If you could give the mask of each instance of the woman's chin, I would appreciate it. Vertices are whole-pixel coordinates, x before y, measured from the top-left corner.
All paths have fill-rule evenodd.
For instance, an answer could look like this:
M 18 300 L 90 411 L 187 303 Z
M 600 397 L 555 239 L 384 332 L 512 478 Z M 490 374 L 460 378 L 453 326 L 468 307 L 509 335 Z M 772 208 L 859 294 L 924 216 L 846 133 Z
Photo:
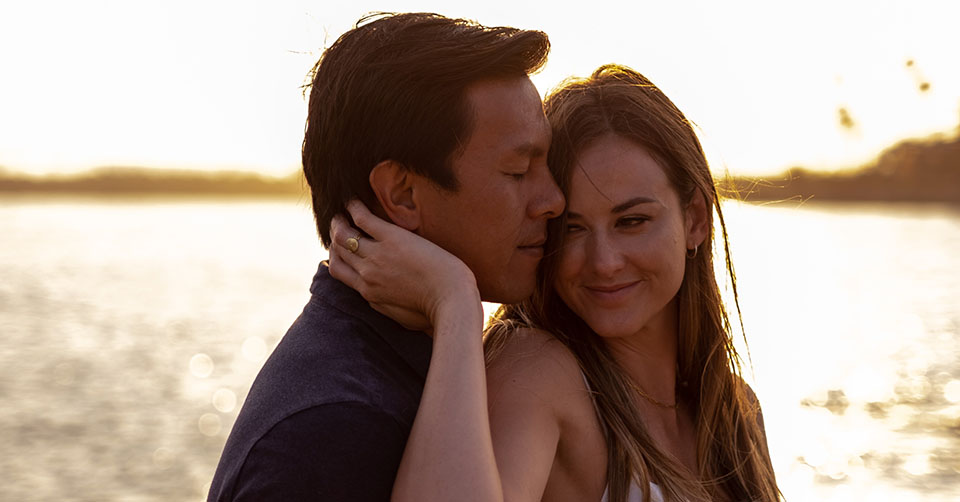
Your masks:
M 588 324 L 595 333 L 602 338 L 623 338 L 638 333 L 642 328 L 642 323 L 632 322 L 616 322 L 606 318 L 605 320 L 596 322 L 588 322 Z

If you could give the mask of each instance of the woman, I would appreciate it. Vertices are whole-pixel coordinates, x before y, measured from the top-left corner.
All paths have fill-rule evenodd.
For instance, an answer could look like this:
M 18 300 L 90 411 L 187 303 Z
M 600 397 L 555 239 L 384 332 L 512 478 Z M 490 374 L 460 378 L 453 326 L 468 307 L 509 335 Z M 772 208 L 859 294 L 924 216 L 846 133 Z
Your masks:
M 728 242 L 718 198 L 701 146 L 685 116 L 648 79 L 628 68 L 607 64 L 586 79 L 568 81 L 546 98 L 545 110 L 554 132 L 548 163 L 569 204 L 563 216 L 552 222 L 536 294 L 523 304 L 502 306 L 486 333 L 487 380 L 464 374 L 458 361 L 476 357 L 465 345 L 437 340 L 424 394 L 394 489 L 395 499 L 431 499 L 443 494 L 484 495 L 500 500 L 778 500 L 779 494 L 767 451 L 758 402 L 739 375 L 739 361 L 713 269 L 713 211 L 717 214 L 723 246 Z M 477 294 L 462 286 L 462 264 L 439 248 L 376 219 L 355 203 L 349 209 L 359 227 L 390 250 L 358 258 L 337 245 L 331 252 L 331 272 L 358 290 L 379 309 L 408 324 L 423 316 L 435 327 L 439 311 L 470 311 Z M 334 240 L 341 245 L 357 232 L 338 220 Z M 736 292 L 732 265 L 727 252 L 726 267 Z M 489 419 L 480 411 L 487 400 Z M 471 337 L 468 321 L 462 337 Z

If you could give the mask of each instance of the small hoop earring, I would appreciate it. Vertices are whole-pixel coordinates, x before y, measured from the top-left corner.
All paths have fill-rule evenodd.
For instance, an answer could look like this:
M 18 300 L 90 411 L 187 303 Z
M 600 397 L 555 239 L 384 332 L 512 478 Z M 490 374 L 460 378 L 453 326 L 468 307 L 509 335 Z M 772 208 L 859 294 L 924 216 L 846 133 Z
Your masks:
M 688 259 L 692 259 L 696 257 L 698 252 L 698 245 L 694 245 L 696 246 L 691 250 L 692 249 L 687 249 L 686 252 L 686 256 Z

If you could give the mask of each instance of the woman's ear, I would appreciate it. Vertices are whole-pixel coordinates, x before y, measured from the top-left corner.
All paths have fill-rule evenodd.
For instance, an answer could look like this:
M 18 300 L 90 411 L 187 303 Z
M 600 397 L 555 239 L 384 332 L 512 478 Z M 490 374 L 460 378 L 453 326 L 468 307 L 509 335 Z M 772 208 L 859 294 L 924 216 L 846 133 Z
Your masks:
M 388 219 L 397 225 L 411 231 L 416 231 L 421 225 L 420 205 L 418 203 L 417 176 L 400 163 L 392 160 L 386 160 L 377 164 L 371 171 L 369 177 L 369 182 L 376 198 Z
M 706 199 L 700 190 L 696 190 L 690 201 L 685 208 L 684 212 L 686 236 L 686 249 L 693 249 L 701 245 L 708 236 L 709 230 L 710 212 L 713 208 L 707 208 L 706 203 Z

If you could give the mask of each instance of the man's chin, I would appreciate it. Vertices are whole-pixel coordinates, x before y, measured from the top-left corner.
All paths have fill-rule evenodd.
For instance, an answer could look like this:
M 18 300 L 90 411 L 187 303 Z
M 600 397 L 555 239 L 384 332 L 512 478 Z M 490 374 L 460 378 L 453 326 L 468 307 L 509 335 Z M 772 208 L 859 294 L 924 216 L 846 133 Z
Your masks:
M 532 276 L 529 280 L 513 280 L 509 285 L 500 285 L 499 287 L 483 288 L 480 291 L 482 301 L 491 303 L 510 304 L 519 303 L 529 298 L 534 292 L 536 281 Z

